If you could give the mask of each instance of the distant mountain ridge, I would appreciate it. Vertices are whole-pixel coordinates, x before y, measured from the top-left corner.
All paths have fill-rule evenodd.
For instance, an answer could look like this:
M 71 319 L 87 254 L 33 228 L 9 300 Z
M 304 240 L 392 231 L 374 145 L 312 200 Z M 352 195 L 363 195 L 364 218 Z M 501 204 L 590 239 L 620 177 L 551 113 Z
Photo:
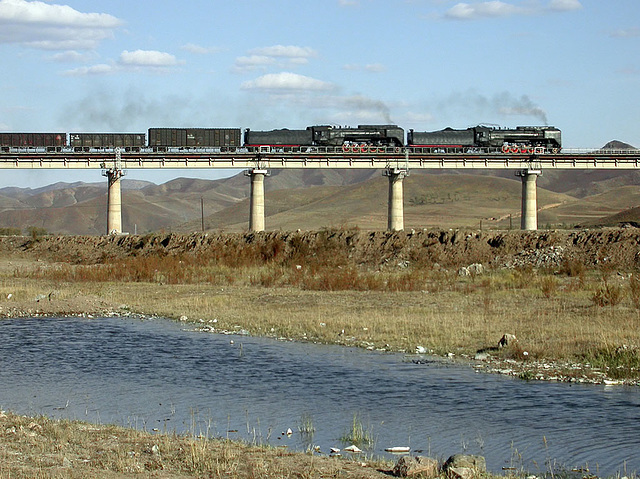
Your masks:
M 387 184 L 379 169 L 281 169 L 272 171 L 265 181 L 267 229 L 317 229 L 329 226 L 350 225 L 368 229 L 386 229 Z M 205 227 L 216 230 L 241 231 L 248 228 L 250 181 L 242 172 L 232 177 L 215 180 L 177 178 L 160 185 L 141 180 L 122 179 L 123 227 L 126 232 L 144 233 L 154 231 L 200 231 L 204 204 Z M 405 180 L 405 228 L 474 226 L 501 227 L 519 226 L 521 185 L 512 170 L 479 171 L 443 170 L 412 170 Z M 539 225 L 594 224 L 615 221 L 615 214 L 626 211 L 626 221 L 634 221 L 635 207 L 640 205 L 640 196 L 634 194 L 640 184 L 640 171 L 590 170 L 545 170 L 539 180 Z M 0 189 L 0 227 L 25 228 L 33 225 L 53 233 L 70 234 L 103 234 L 106 229 L 106 181 L 97 183 L 57 183 L 39 188 L 4 187 Z M 626 143 L 614 140 L 602 147 L 608 149 L 636 149 Z
M 638 149 L 632 146 L 627 143 L 617 140 L 613 140 L 604 145 L 602 149 L 607 150 L 635 150 Z

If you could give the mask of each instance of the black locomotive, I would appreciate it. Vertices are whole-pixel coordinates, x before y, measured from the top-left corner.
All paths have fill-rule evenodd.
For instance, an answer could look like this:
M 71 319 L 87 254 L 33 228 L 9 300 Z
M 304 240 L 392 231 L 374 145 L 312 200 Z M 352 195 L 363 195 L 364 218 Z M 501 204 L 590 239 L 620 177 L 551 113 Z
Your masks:
M 364 145 L 379 147 L 395 146 L 400 147 L 404 145 L 404 130 L 396 125 L 360 125 L 356 128 L 348 127 L 320 126 L 310 126 L 305 130 L 290 130 L 286 129 L 266 131 L 254 131 L 249 129 L 245 130 L 244 142 L 245 146 L 334 146 L 341 147 L 347 145 L 347 149 L 360 148 Z
M 239 148 L 253 148 L 270 151 L 273 147 L 280 151 L 301 147 L 332 147 L 355 153 L 373 152 L 384 153 L 389 148 L 399 150 L 405 146 L 412 148 L 429 148 L 428 152 L 453 151 L 471 152 L 481 149 L 498 149 L 505 153 L 534 153 L 561 150 L 561 131 L 555 127 L 545 126 L 520 126 L 513 129 L 480 126 L 459 130 L 448 128 L 431 132 L 408 130 L 406 141 L 404 129 L 396 125 L 360 125 L 356 127 L 341 127 L 318 125 L 301 130 L 284 129 L 265 131 L 245 130 L 243 140 L 240 128 L 150 128 L 147 133 L 72 133 L 68 135 L 64 133 L 0 133 L 0 151 L 44 149 L 48 151 L 106 151 L 119 147 L 127 151 L 153 151 L 213 149 L 217 151 L 233 151 Z
M 561 131 L 555 127 L 545 126 L 519 126 L 514 129 L 507 129 L 484 126 L 479 126 L 461 130 L 447 128 L 443 130 L 428 132 L 417 132 L 410 129 L 407 135 L 407 146 L 414 147 L 449 148 L 453 147 L 470 149 L 475 148 L 500 148 L 505 153 L 520 153 L 534 152 L 541 148 L 545 151 L 559 151 L 561 147 Z

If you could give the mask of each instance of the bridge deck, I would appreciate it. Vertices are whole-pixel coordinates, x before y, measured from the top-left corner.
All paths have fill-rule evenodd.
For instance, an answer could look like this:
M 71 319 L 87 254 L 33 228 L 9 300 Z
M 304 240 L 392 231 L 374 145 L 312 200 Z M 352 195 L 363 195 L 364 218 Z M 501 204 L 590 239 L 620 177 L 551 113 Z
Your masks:
M 339 148 L 309 148 L 288 148 L 276 149 L 240 148 L 233 151 L 191 150 L 120 152 L 120 159 L 117 165 L 115 151 L 75 152 L 71 151 L 53 152 L 23 151 L 0 152 L 0 169 L 103 169 L 107 168 L 130 169 L 183 169 L 187 168 L 206 169 L 294 169 L 298 168 L 399 169 L 528 169 L 640 169 L 640 150 L 602 150 L 582 151 L 564 150 L 558 153 L 531 154 L 527 153 L 503 153 L 499 151 L 440 151 L 428 148 L 374 148 L 374 151 L 346 152 Z

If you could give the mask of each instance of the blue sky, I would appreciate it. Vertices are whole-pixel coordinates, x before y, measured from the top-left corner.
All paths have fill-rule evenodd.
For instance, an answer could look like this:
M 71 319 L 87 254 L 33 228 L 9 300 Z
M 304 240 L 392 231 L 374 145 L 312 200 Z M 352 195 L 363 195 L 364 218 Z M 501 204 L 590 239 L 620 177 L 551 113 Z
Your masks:
M 189 0 L 184 2 L 67 0 L 44 1 L 0 0 L 0 93 L 0 131 L 145 131 L 150 127 L 180 127 L 301 128 L 315 124 L 395 123 L 406 129 L 435 130 L 446 127 L 465 128 L 482 123 L 506 126 L 550 124 L 562 129 L 565 147 L 598 147 L 615 138 L 640 147 L 640 2 L 636 0 L 506 0 L 495 1 L 407 0 L 326 0 L 314 2 L 295 0 Z M 0 171 L 0 186 L 39 186 L 59 181 L 104 181 L 97 171 Z M 128 177 L 161 183 L 179 175 L 216 178 L 233 173 L 228 171 L 128 171 Z

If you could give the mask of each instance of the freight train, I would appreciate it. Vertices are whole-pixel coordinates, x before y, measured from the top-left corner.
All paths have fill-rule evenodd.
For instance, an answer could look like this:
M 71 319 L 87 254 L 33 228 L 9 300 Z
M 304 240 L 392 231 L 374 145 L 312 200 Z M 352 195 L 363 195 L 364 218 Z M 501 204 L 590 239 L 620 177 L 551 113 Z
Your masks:
M 533 153 L 556 152 L 561 149 L 561 130 L 550 126 L 519 126 L 514 129 L 480 126 L 459 130 L 448 128 L 436 131 L 408 131 L 406 137 L 404 129 L 396 125 L 360 125 L 356 127 L 340 127 L 317 125 L 301 130 L 280 129 L 265 131 L 245 130 L 243 136 L 240 128 L 151 128 L 145 133 L 58 133 L 0 133 L 0 152 L 43 150 L 50 152 L 85 152 L 108 151 L 119 148 L 125 151 L 187 151 L 209 149 L 220 151 L 236 151 L 242 147 L 250 151 L 291 151 L 295 148 L 306 147 L 331 147 L 352 153 L 386 152 L 389 147 L 398 152 L 404 147 L 420 148 L 422 152 L 451 152 L 500 151 L 504 153 Z

